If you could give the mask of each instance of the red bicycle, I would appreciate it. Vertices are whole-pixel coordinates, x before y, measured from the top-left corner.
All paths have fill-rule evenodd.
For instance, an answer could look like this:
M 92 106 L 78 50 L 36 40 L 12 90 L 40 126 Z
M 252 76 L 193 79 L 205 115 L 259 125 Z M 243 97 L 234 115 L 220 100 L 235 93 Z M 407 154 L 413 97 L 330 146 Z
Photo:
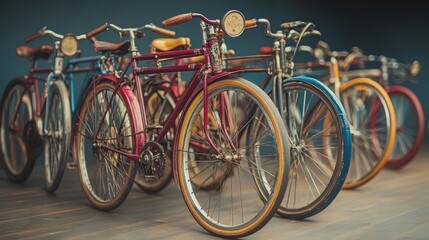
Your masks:
M 213 234 L 224 237 L 242 237 L 254 233 L 265 225 L 275 213 L 281 202 L 287 186 L 289 163 L 287 133 L 280 114 L 266 93 L 248 80 L 230 77 L 234 72 L 222 71 L 219 45 L 215 29 L 221 27 L 226 34 L 232 37 L 240 36 L 244 29 L 244 17 L 239 11 L 229 11 L 222 20 L 211 20 L 198 13 L 182 14 L 164 21 L 165 27 L 183 23 L 195 18 L 200 19 L 203 37 L 202 48 L 143 54 L 138 52 L 135 42 L 136 38 L 141 37 L 145 29 L 160 30 L 151 24 L 138 28 L 121 28 L 112 24 L 106 24 L 88 34 L 92 36 L 110 28 L 122 36 L 128 36 L 131 61 L 122 73 L 102 75 L 92 81 L 77 113 L 77 123 L 75 127 L 74 152 L 81 183 L 86 197 L 96 209 L 111 210 L 122 204 L 129 192 L 136 172 L 163 174 L 165 167 L 165 152 L 162 142 L 168 140 L 167 136 L 174 124 L 178 123 L 173 144 L 173 166 L 175 179 L 191 214 L 202 227 Z M 165 123 L 148 124 L 140 76 L 177 71 L 191 71 L 195 74 Z M 204 55 L 204 62 L 166 66 L 162 66 L 162 60 L 194 57 Z M 120 44 L 106 44 L 103 49 L 107 52 L 125 48 Z M 142 62 L 155 60 L 156 66 L 141 67 Z
M 396 59 L 383 56 L 377 56 L 373 55 L 365 56 L 359 48 L 355 47 L 352 49 L 360 56 L 358 60 L 354 65 L 360 64 L 359 68 L 343 72 L 343 78 L 368 77 L 378 81 L 387 91 L 392 101 L 395 110 L 396 122 L 396 136 L 394 146 L 391 154 L 386 166 L 395 169 L 400 169 L 412 160 L 419 148 L 423 139 L 425 119 L 422 106 L 417 96 L 409 89 L 398 84 L 407 80 L 416 84 L 418 80 L 414 77 L 420 72 L 420 65 L 418 61 L 414 61 L 410 64 L 398 63 Z M 390 85 L 393 81 L 396 85 Z

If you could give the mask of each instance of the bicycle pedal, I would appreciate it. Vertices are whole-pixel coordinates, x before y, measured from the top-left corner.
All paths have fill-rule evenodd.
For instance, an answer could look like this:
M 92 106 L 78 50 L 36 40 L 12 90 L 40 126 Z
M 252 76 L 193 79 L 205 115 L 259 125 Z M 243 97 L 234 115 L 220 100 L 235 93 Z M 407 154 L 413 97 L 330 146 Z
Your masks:
M 154 175 L 145 175 L 144 177 L 146 182 L 153 182 L 158 178 Z
M 158 124 L 155 124 L 151 125 L 147 125 L 147 128 L 150 129 L 162 129 L 163 127 L 163 126 Z
M 147 125 L 146 128 L 146 132 L 156 132 L 154 133 L 160 132 L 163 128 L 163 126 L 161 125 L 156 124 L 152 125 Z
M 74 163 L 67 163 L 67 169 L 70 170 L 76 170 L 77 168 L 77 164 L 73 162 Z

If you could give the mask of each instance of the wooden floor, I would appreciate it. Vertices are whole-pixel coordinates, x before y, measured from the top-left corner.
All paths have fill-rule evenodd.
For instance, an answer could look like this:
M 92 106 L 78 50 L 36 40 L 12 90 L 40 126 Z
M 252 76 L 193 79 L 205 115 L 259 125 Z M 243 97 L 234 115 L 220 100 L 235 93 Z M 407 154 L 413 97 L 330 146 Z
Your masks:
M 189 213 L 183 201 L 180 193 L 173 184 L 156 196 L 145 194 L 135 187 L 123 205 L 113 212 L 101 212 L 91 208 L 81 191 L 76 171 L 66 171 L 65 178 L 55 196 L 44 193 L 42 170 L 39 163 L 29 180 L 24 184 L 12 184 L 6 178 L 1 168 L 0 177 L 0 239 L 171 239 L 217 239 L 199 226 Z M 384 170 L 368 184 L 357 190 L 343 190 L 329 208 L 319 214 L 305 221 L 293 221 L 275 217 L 262 229 L 246 239 L 343 239 L 429 239 L 429 146 L 425 144 L 412 162 L 400 171 Z

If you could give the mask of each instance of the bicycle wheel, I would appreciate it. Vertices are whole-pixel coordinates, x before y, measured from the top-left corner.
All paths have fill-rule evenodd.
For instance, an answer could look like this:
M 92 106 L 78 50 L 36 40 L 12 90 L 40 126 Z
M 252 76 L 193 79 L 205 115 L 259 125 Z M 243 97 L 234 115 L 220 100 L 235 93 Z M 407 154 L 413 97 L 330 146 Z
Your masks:
M 165 162 L 154 164 L 150 167 L 137 172 L 135 179 L 136 185 L 143 191 L 147 193 L 156 193 L 164 189 L 169 184 L 172 179 L 172 147 L 174 136 L 174 129 L 171 129 L 169 133 L 167 134 L 166 139 L 163 143 L 165 154 Z M 149 91 L 146 89 L 145 97 L 147 125 L 156 125 L 161 126 L 168 118 L 169 114 L 173 111 L 175 104 L 173 97 L 167 92 L 161 89 L 156 89 L 156 87 L 152 87 Z
M 279 113 L 270 99 L 262 90 L 252 83 L 243 79 L 223 79 L 210 84 L 208 88 L 208 111 L 214 118 L 217 124 L 211 123 L 207 131 L 202 129 L 204 118 L 203 110 L 204 104 L 203 91 L 199 92 L 190 102 L 183 114 L 177 133 L 173 155 L 177 158 L 178 180 L 184 200 L 191 214 L 202 227 L 213 234 L 224 237 L 241 237 L 254 233 L 264 226 L 272 217 L 280 204 L 287 185 L 287 176 L 290 158 L 287 154 L 286 130 L 283 124 Z M 246 132 L 251 125 L 260 125 L 259 135 L 252 133 L 253 141 L 245 141 Z M 201 188 L 199 184 L 193 184 L 197 178 L 200 184 L 210 180 L 212 183 L 210 188 Z M 211 147 L 206 136 L 209 136 L 215 146 L 222 152 L 218 155 Z M 258 158 L 253 158 L 252 151 L 259 151 Z M 199 172 L 193 171 L 194 166 L 198 166 Z M 263 189 L 258 188 L 257 184 L 263 185 Z M 204 135 L 198 133 L 202 131 Z
M 71 112 L 67 89 L 65 85 L 62 81 L 53 81 L 51 87 L 49 98 L 50 105 L 48 110 L 47 134 L 45 134 L 44 156 L 45 160 L 44 162 L 45 174 L 45 190 L 53 194 L 58 187 L 63 176 L 67 160 L 70 142 L 71 124 Z
M 115 91 L 116 87 L 115 83 L 109 80 L 103 79 L 94 84 L 88 89 L 77 114 L 75 145 L 77 154 L 77 167 L 82 188 L 85 195 L 88 200 L 96 209 L 103 210 L 112 210 L 120 206 L 126 199 L 132 186 L 135 175 L 135 161 L 117 153 L 101 147 L 102 145 L 132 153 L 135 146 L 133 135 L 135 131 L 131 107 L 126 101 L 126 97 L 121 90 Z M 132 90 L 127 88 L 128 92 L 132 94 Z
M 25 138 L 33 133 L 37 134 L 37 129 L 32 127 L 36 126 L 32 124 L 33 117 L 31 96 L 29 94 L 25 89 L 25 78 L 15 78 L 6 87 L 0 104 L 1 116 L 0 131 L 1 161 L 7 177 L 11 181 L 21 183 L 28 179 L 34 167 L 35 160 L 39 154 L 34 154 L 30 153 L 34 150 L 29 144 L 29 138 Z M 16 119 L 14 120 L 16 114 Z
M 278 212 L 283 217 L 294 219 L 302 219 L 310 217 L 324 210 L 337 196 L 346 178 L 350 163 L 351 151 L 351 139 L 350 130 L 344 111 L 341 104 L 332 91 L 320 82 L 311 78 L 297 77 L 283 82 L 283 101 L 285 105 L 284 114 L 288 130 L 292 156 L 287 191 Z
M 391 155 L 386 165 L 391 168 L 397 169 L 401 168 L 409 162 L 410 162 L 417 152 L 422 142 L 424 131 L 424 113 L 420 102 L 416 95 L 410 90 L 402 86 L 389 86 L 387 91 L 392 101 L 395 110 L 396 122 L 396 135 L 394 147 Z
M 380 172 L 387 162 L 391 153 L 395 141 L 396 129 L 396 120 L 393 105 L 386 91 L 381 85 L 370 79 L 364 78 L 357 78 L 343 84 L 340 88 L 340 98 L 348 117 L 352 136 L 353 147 L 350 168 L 345 182 L 342 188 L 349 189 L 361 186 L 368 182 Z

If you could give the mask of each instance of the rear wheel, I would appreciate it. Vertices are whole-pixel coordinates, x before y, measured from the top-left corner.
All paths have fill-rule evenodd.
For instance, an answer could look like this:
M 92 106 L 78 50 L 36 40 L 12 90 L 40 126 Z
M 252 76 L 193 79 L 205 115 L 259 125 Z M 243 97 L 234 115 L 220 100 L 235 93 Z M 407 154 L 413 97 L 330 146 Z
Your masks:
M 416 95 L 410 90 L 401 86 L 392 86 L 387 89 L 387 91 L 391 99 L 395 110 L 396 122 L 397 125 L 396 130 L 396 135 L 394 147 L 391 155 L 386 165 L 391 168 L 397 169 L 401 168 L 409 162 L 410 162 L 417 152 L 422 142 L 424 131 L 424 113 L 420 102 Z
M 129 106 L 125 101 L 121 91 L 116 91 L 116 84 L 108 80 L 100 80 L 88 89 L 77 114 L 77 130 L 76 137 L 77 167 L 83 191 L 88 200 L 96 209 L 105 210 L 112 210 L 120 206 L 125 200 L 129 193 L 132 186 L 136 171 L 135 165 L 134 161 L 114 151 L 101 147 L 104 146 L 114 149 L 118 149 L 126 152 L 133 153 L 134 147 L 134 125 Z
M 358 187 L 365 184 L 378 174 L 388 161 L 394 145 L 396 132 L 396 121 L 393 104 L 384 88 L 379 84 L 371 79 L 363 78 L 357 78 L 341 85 L 340 90 L 340 99 L 346 111 L 350 126 L 353 144 L 352 157 L 349 171 L 345 182 L 343 188 L 350 189 Z
M 25 181 L 30 175 L 34 167 L 34 163 L 39 154 L 31 154 L 33 150 L 29 143 L 30 138 L 26 138 L 25 136 L 34 136 L 38 139 L 38 130 L 36 125 L 33 120 L 32 103 L 30 93 L 25 90 L 25 78 L 18 78 L 12 80 L 5 89 L 0 105 L 1 116 L 0 123 L 0 130 L 1 162 L 4 168 L 6 175 L 10 181 L 21 183 Z
M 324 210 L 333 201 L 340 191 L 346 177 L 349 168 L 351 152 L 351 136 L 344 110 L 332 91 L 316 80 L 307 78 L 302 80 L 294 79 L 285 81 L 283 90 L 285 107 L 284 115 L 289 134 L 289 139 L 291 146 L 291 164 L 288 185 L 285 196 L 277 213 L 284 217 L 292 219 L 302 219 L 310 217 Z
M 52 84 L 49 96 L 49 101 L 50 105 L 48 111 L 47 133 L 45 136 L 45 155 L 44 153 L 45 161 L 45 175 L 46 183 L 45 187 L 48 192 L 53 193 L 58 187 L 63 176 L 65 167 L 67 160 L 70 143 L 71 123 L 71 114 L 70 105 L 68 97 L 67 89 L 63 82 L 59 81 L 54 81 Z

